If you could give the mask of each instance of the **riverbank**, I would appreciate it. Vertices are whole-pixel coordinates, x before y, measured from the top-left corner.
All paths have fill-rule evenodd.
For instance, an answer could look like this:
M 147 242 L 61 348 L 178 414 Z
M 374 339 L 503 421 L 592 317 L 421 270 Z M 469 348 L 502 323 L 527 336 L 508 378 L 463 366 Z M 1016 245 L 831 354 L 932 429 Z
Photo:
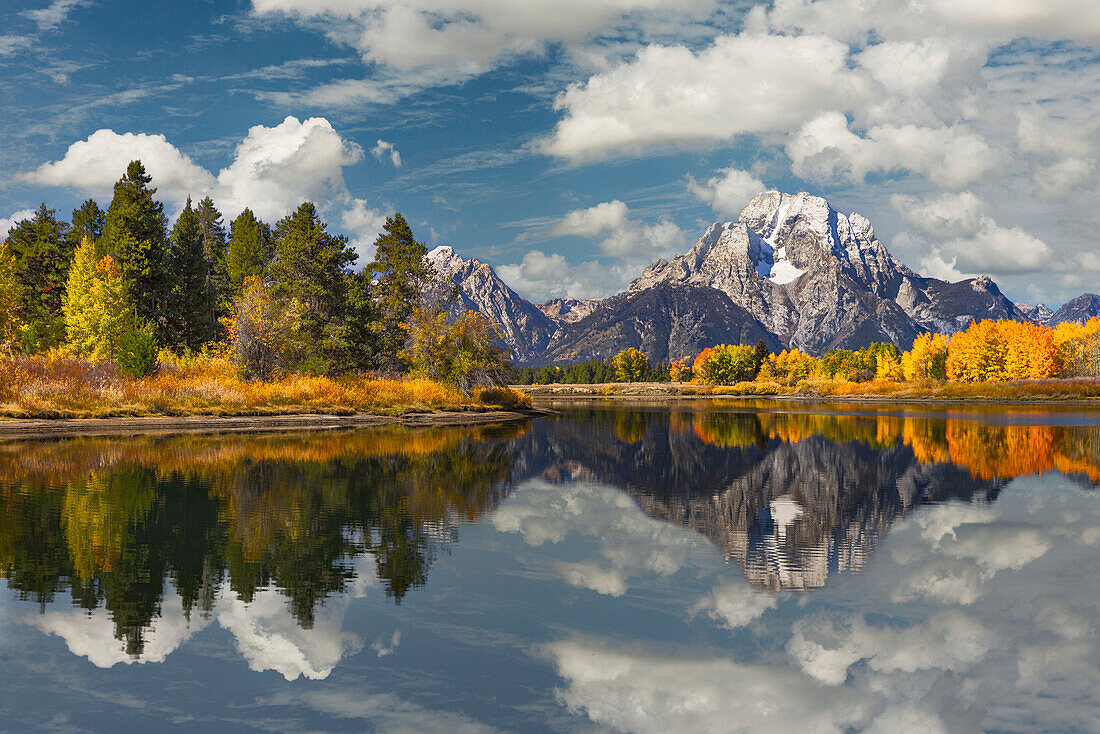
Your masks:
M 587 385 L 530 385 L 514 386 L 536 399 L 544 398 L 565 399 L 637 399 L 674 400 L 708 398 L 769 398 L 794 401 L 821 400 L 840 402 L 870 402 L 957 403 L 961 402 L 1028 403 L 1076 402 L 1100 404 L 1100 378 L 1076 378 L 1006 382 L 970 383 L 925 381 L 919 383 L 895 382 L 875 380 L 859 383 L 830 380 L 805 381 L 794 387 L 787 387 L 774 383 L 746 382 L 731 386 L 710 386 L 687 383 L 610 383 Z
M 165 364 L 152 376 L 137 380 L 120 374 L 113 362 L 51 357 L 0 358 L 0 418 L 21 420 L 185 418 L 282 416 L 293 415 L 357 416 L 366 415 L 400 417 L 412 414 L 454 413 L 479 413 L 489 410 L 523 410 L 532 407 L 525 394 L 504 388 L 477 390 L 467 397 L 448 385 L 425 379 L 411 378 L 388 379 L 369 374 L 332 377 L 293 373 L 267 382 L 243 380 L 226 360 L 207 358 Z
M 313 431 L 398 425 L 413 427 L 472 426 L 520 422 L 547 415 L 549 411 L 533 409 L 511 410 L 447 411 L 398 415 L 361 414 L 345 415 L 303 414 L 297 415 L 157 417 L 74 419 L 14 419 L 0 420 L 0 440 L 54 438 L 82 436 L 173 435 L 207 433 L 261 433 L 291 431 Z

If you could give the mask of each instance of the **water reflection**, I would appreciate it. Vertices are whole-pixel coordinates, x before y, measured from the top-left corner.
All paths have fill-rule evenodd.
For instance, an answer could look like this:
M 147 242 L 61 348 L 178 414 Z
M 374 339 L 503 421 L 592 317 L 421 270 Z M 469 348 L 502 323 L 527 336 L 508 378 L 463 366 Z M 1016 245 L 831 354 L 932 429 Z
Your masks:
M 37 625 L 65 637 L 74 651 L 91 650 L 89 639 L 109 624 L 128 658 L 163 659 L 165 647 L 178 645 L 196 610 L 205 619 L 212 614 L 217 597 L 224 599 L 218 621 L 234 632 L 247 658 L 251 637 L 284 639 L 334 620 L 316 614 L 325 599 L 374 578 L 398 604 L 410 589 L 423 584 L 439 547 L 454 540 L 459 523 L 474 520 L 496 507 L 510 486 L 514 440 L 523 427 L 460 431 L 436 430 L 328 434 L 75 440 L 43 443 L 11 443 L 0 445 L 0 570 L 20 599 L 39 603 L 44 617 Z M 45 615 L 48 603 L 65 593 L 89 615 Z M 93 663 L 106 665 L 124 660 L 115 650 L 86 652 Z M 290 666 L 307 675 L 331 668 L 331 664 L 306 661 Z M 331 662 L 340 655 L 331 651 L 320 656 Z M 288 609 L 293 623 L 277 620 Z
M 343 628 L 348 603 L 376 585 L 396 604 L 426 582 L 438 552 L 456 540 L 459 526 L 489 516 L 499 532 L 519 534 L 532 548 L 580 533 L 599 540 L 596 558 L 558 561 L 552 568 L 569 585 L 621 597 L 637 579 L 673 577 L 688 561 L 694 531 L 714 544 L 758 590 L 821 589 L 833 574 L 866 570 L 878 544 L 901 519 L 923 505 L 924 533 L 947 560 L 911 570 L 893 593 L 899 601 L 935 599 L 966 606 L 993 575 L 1043 554 L 1045 539 L 1025 529 L 975 529 L 1011 478 L 1057 472 L 1090 489 L 1100 478 L 1100 427 L 990 424 L 986 421 L 893 413 L 858 415 L 727 410 L 712 405 L 672 410 L 562 407 L 560 416 L 520 427 L 373 431 L 295 435 L 94 439 L 0 443 L 0 572 L 20 600 L 37 604 L 41 613 L 28 623 L 65 639 L 69 649 L 100 666 L 161 661 L 196 632 L 215 623 L 232 634 L 238 652 L 253 670 L 276 670 L 287 678 L 326 678 L 343 657 L 370 644 Z M 776 607 L 775 594 L 761 594 L 741 583 L 719 583 L 691 609 L 736 629 Z M 397 634 L 373 642 L 380 657 L 401 643 Z M 994 559 L 971 563 L 980 549 Z M 507 498 L 516 485 L 525 487 L 522 496 Z M 756 677 L 748 667 L 727 673 Z

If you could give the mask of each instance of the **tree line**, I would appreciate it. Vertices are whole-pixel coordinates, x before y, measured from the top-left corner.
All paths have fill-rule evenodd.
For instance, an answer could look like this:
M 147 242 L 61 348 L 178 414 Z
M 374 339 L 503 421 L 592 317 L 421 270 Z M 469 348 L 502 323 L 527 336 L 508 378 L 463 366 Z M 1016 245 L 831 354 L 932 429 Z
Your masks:
M 314 203 L 305 202 L 271 226 L 246 207 L 228 226 L 211 198 L 187 202 L 172 227 L 142 162 L 132 161 L 114 187 L 113 196 L 105 212 L 93 199 L 81 204 L 67 223 L 43 203 L 31 218 L 15 223 L 0 248 L 0 346 L 10 353 L 34 354 L 60 350 L 93 360 L 112 359 L 131 376 L 142 377 L 156 368 L 158 350 L 219 352 L 233 358 L 246 376 L 264 379 L 291 372 L 334 374 L 369 371 L 427 373 L 467 386 L 477 383 L 497 383 L 506 361 L 494 325 L 475 314 L 443 319 L 453 298 L 453 286 L 441 280 L 400 212 L 388 218 L 377 240 L 374 260 L 355 271 L 356 256 L 346 237 L 329 232 Z M 435 350 L 416 349 L 417 343 L 436 343 Z

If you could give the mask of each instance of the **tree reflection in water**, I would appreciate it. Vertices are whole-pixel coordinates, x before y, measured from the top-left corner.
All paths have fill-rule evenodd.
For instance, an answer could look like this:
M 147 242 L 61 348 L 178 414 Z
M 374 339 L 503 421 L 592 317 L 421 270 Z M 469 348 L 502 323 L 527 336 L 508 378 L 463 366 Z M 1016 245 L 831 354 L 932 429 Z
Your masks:
M 84 609 L 106 608 L 128 655 L 142 655 L 145 631 L 159 613 L 168 582 L 176 589 L 188 619 L 195 608 L 208 616 L 224 580 L 241 601 L 251 602 L 260 588 L 275 587 L 285 596 L 294 619 L 305 629 L 312 628 L 317 607 L 327 596 L 343 591 L 354 577 L 354 559 L 370 554 L 386 594 L 398 603 L 411 589 L 424 583 L 438 545 L 453 541 L 459 523 L 476 519 L 496 507 L 510 484 L 514 440 L 525 428 L 502 427 L 471 430 L 439 429 L 288 435 L 149 438 L 121 441 L 108 438 L 0 445 L 5 472 L 0 477 L 0 571 L 20 598 L 45 606 L 65 590 Z

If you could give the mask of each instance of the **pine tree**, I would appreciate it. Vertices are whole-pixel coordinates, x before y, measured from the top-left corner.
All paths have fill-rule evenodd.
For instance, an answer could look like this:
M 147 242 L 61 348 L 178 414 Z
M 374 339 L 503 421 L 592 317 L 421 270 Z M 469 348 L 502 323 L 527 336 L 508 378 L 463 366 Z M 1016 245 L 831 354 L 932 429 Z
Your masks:
M 167 311 L 168 323 L 168 343 L 196 350 L 215 337 L 216 315 L 211 305 L 214 298 L 205 251 L 201 219 L 188 198 L 184 209 L 173 228 L 168 256 L 169 271 L 172 275 L 172 287 L 169 294 Z
M 55 213 L 43 203 L 32 218 L 17 223 L 8 234 L 7 245 L 15 259 L 17 276 L 22 286 L 22 296 L 19 308 L 21 317 L 26 326 L 25 338 L 29 349 L 42 349 L 57 345 L 63 340 L 64 330 L 61 310 L 62 296 L 73 251 L 66 236 L 68 226 L 56 218 Z
M 406 339 L 406 323 L 434 282 L 435 272 L 427 258 L 427 247 L 414 239 L 411 229 L 402 215 L 398 213 L 389 218 L 375 243 L 376 251 L 375 260 L 368 266 L 368 272 L 374 281 L 379 320 L 379 346 L 384 366 L 399 371 L 405 367 L 400 355 Z
M 213 296 L 210 306 L 210 315 L 213 322 L 217 323 L 218 319 L 226 314 L 232 295 L 229 285 L 227 273 L 227 241 L 221 213 L 217 210 L 212 199 L 208 196 L 202 199 L 196 208 L 196 212 L 202 234 L 203 250 L 207 268 L 208 287 Z
M 269 269 L 276 297 L 301 302 L 306 310 L 304 330 L 318 349 L 305 369 L 327 373 L 339 367 L 347 350 L 344 318 L 347 305 L 347 290 L 346 270 L 356 258 L 354 250 L 348 246 L 346 237 L 333 235 L 327 232 L 327 225 L 321 221 L 313 204 L 308 202 L 301 205 L 296 211 L 278 222 L 275 234 L 277 254 Z
M 121 269 L 123 277 L 131 283 L 139 316 L 153 321 L 162 333 L 168 324 L 161 312 L 169 286 L 166 268 L 166 252 L 167 246 L 166 221 L 162 204 L 154 199 L 156 189 L 149 186 L 152 180 L 139 160 L 129 164 L 125 175 L 114 185 L 114 195 L 105 218 L 103 237 L 106 252 L 112 255 Z
M 71 244 L 71 251 L 75 251 L 85 237 L 89 238 L 94 242 L 99 240 L 102 236 L 105 220 L 105 214 L 94 200 L 88 199 L 78 208 L 72 212 L 72 223 L 68 233 Z
M 246 279 L 250 277 L 262 277 L 274 254 L 274 243 L 270 227 L 256 218 L 252 211 L 246 207 L 232 223 L 226 258 L 226 271 L 228 287 L 233 294 L 239 294 Z

